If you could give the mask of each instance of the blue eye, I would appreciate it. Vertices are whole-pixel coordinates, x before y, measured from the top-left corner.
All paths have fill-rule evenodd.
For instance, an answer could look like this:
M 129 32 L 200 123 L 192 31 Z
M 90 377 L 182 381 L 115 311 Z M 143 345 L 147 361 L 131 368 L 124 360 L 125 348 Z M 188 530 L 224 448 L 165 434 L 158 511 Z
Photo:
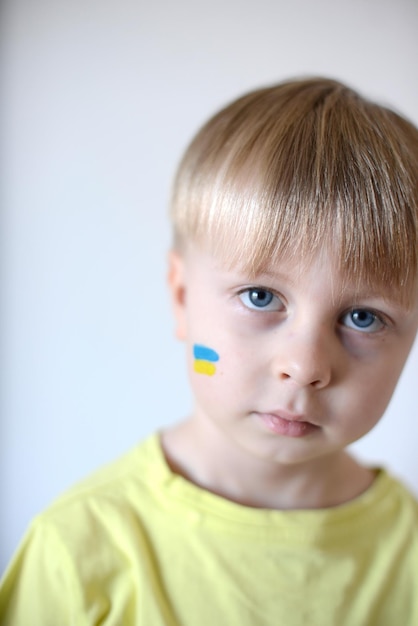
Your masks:
M 342 319 L 342 323 L 349 328 L 351 328 L 366 333 L 371 333 L 379 331 L 384 325 L 383 321 L 379 317 L 378 315 L 371 311 L 366 309 L 354 309 L 344 315 Z
M 243 304 L 248 308 L 254 310 L 258 309 L 265 311 L 277 311 L 283 309 L 283 304 L 279 297 L 275 296 L 271 291 L 261 288 L 250 288 L 238 294 Z

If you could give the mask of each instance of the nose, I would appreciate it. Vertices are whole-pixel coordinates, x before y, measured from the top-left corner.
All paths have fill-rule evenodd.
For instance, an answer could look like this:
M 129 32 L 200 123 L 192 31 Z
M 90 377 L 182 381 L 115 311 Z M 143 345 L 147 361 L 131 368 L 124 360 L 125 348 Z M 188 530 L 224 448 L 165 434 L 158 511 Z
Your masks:
M 282 341 L 276 357 L 276 375 L 280 380 L 295 384 L 300 387 L 311 387 L 317 389 L 321 389 L 329 385 L 332 377 L 333 349 L 331 340 L 326 336 L 326 332 L 313 329 L 309 332 L 290 332 L 283 343 Z

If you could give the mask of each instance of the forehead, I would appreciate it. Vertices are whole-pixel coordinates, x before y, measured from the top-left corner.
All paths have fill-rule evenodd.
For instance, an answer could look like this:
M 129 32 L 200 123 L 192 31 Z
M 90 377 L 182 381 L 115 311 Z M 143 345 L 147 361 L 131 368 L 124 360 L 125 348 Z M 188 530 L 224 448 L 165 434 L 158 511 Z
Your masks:
M 417 131 L 388 110 L 379 108 L 335 84 L 314 81 L 287 85 L 252 93 L 223 110 L 205 125 L 186 152 L 175 180 L 172 208 L 177 246 L 190 239 L 204 243 L 231 263 L 255 274 L 277 258 L 307 258 L 327 245 L 333 247 L 343 283 L 352 282 L 369 290 L 382 289 L 388 296 L 404 301 L 416 300 L 418 269 L 418 224 Z
M 376 299 L 383 300 L 402 310 L 418 310 L 418 281 L 415 276 L 402 285 L 388 281 L 385 276 L 384 280 L 373 268 L 359 267 L 356 272 L 351 265 L 345 263 L 342 252 L 334 242 L 323 242 L 323 245 L 310 248 L 296 245 L 286 247 L 283 252 L 278 251 L 273 255 L 259 255 L 258 262 L 254 262 L 254 257 L 238 251 L 233 239 L 225 238 L 222 245 L 213 246 L 207 242 L 200 242 L 197 247 L 213 259 L 213 268 L 222 272 L 230 272 L 246 281 L 286 282 L 288 286 L 298 286 L 313 270 L 328 282 L 334 302 L 346 300 L 356 301 Z
M 292 288 L 296 288 L 310 280 L 317 280 L 328 285 L 332 300 L 334 304 L 351 303 L 376 300 L 388 302 L 396 308 L 405 309 L 414 308 L 418 309 L 418 298 L 415 298 L 415 306 L 411 301 L 411 307 L 404 304 L 404 299 L 396 290 L 392 290 L 385 284 L 380 281 L 374 281 L 370 278 L 363 279 L 340 267 L 338 255 L 326 248 L 308 257 L 291 259 L 279 258 L 269 264 L 259 273 L 254 276 L 255 280 L 260 279 L 266 279 L 274 283 L 283 281 Z

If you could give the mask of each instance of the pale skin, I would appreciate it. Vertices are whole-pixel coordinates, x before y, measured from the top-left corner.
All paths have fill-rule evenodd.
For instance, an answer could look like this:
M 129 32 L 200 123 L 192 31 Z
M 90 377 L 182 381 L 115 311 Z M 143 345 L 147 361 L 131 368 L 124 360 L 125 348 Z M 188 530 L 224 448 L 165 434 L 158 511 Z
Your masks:
M 307 262 L 281 259 L 260 276 L 250 277 L 238 270 L 231 270 L 218 258 L 190 243 L 182 253 L 172 252 L 170 256 L 169 283 L 175 315 L 177 337 L 186 342 L 191 383 L 195 404 L 191 417 L 162 433 L 161 440 L 166 457 L 173 470 L 200 486 L 227 499 L 249 506 L 276 509 L 313 509 L 340 505 L 360 495 L 373 483 L 374 473 L 346 452 L 347 446 L 370 431 L 380 419 L 389 401 L 414 341 L 418 326 L 418 300 L 407 307 L 377 290 L 375 294 L 346 282 L 341 292 L 342 279 L 332 254 L 325 251 Z M 213 377 L 194 372 L 192 350 L 195 343 L 203 344 L 217 351 L 220 357 Z

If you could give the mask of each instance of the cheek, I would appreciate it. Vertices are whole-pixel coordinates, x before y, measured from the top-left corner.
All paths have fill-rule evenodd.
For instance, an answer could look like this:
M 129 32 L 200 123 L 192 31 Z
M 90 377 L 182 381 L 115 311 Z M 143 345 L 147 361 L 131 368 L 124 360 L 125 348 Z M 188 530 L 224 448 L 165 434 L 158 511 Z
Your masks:
M 399 368 L 377 368 L 371 373 L 365 374 L 360 371 L 357 372 L 357 376 L 353 378 L 352 384 L 345 389 L 345 398 L 341 399 L 342 405 L 347 407 L 356 426 L 357 430 L 363 431 L 362 435 L 370 430 L 380 419 L 383 415 L 390 401 L 400 374 Z
M 208 376 L 212 376 L 216 374 L 219 358 L 218 352 L 212 348 L 203 344 L 193 344 L 193 369 L 195 373 Z
M 228 342 L 228 337 L 223 341 L 218 338 L 203 343 L 193 344 L 188 349 L 188 367 L 189 377 L 192 389 L 198 403 L 207 406 L 232 406 L 239 403 L 245 392 L 247 375 L 249 366 L 243 354 Z

